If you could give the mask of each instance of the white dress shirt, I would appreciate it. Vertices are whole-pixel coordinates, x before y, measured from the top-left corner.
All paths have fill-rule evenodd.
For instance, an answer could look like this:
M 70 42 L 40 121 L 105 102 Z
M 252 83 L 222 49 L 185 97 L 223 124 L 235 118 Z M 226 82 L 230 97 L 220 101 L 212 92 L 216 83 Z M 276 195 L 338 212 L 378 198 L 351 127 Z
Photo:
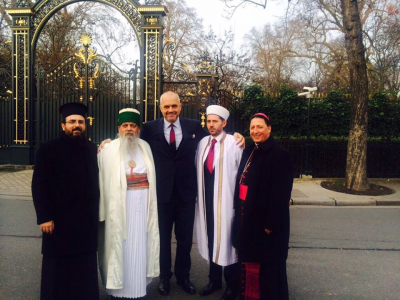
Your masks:
M 178 118 L 175 122 L 176 123 L 172 123 L 174 126 L 175 136 L 175 140 L 176 148 L 177 150 L 182 140 L 183 135 L 182 134 L 182 130 L 179 117 Z M 170 135 L 171 127 L 168 127 L 172 124 L 167 121 L 166 121 L 164 117 L 164 133 L 166 141 L 169 143 L 170 139 Z

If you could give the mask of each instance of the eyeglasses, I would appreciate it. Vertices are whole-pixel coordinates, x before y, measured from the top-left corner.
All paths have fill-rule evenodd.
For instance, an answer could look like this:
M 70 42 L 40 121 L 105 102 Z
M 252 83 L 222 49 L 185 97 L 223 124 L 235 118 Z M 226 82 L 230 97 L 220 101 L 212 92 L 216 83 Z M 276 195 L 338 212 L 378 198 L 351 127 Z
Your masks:
M 77 125 L 83 125 L 85 124 L 85 120 L 69 120 L 65 122 L 69 125 L 73 125 L 77 123 L 79 124 Z

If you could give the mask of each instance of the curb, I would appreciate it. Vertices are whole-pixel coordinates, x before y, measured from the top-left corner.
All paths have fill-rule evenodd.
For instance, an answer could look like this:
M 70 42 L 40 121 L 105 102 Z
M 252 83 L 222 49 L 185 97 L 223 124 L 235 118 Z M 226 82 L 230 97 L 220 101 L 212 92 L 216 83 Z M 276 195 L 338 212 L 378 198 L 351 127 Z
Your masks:
M 343 181 L 346 179 L 344 178 L 321 178 L 317 177 L 315 178 L 294 178 L 294 182 L 296 183 L 309 182 L 313 182 L 332 181 Z M 390 183 L 400 183 L 400 178 L 396 177 L 397 178 L 368 178 L 368 182 L 373 183 L 383 183 L 381 184 Z
M 292 205 L 309 205 L 328 206 L 336 206 L 335 200 L 328 198 L 293 198 L 291 199 Z
M 7 164 L 3 165 L 0 165 L 0 171 L 6 172 L 4 171 L 14 172 L 26 170 L 32 170 L 34 169 L 34 165 L 16 165 Z
M 326 198 L 291 198 L 290 205 L 303 205 L 326 206 L 400 206 L 400 200 L 376 200 L 374 199 L 360 200 L 342 199 Z
M 0 199 L 7 200 L 15 200 L 28 201 L 32 201 L 33 199 L 31 193 L 17 192 L 1 192 L 0 190 Z

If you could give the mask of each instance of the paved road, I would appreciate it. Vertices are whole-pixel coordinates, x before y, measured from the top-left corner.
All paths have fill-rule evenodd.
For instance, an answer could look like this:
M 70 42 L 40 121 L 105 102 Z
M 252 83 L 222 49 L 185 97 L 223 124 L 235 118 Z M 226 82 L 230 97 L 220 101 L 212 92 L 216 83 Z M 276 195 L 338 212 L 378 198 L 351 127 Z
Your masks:
M 291 299 L 319 300 L 324 299 L 375 299 L 399 299 L 400 285 L 400 207 L 331 207 L 291 206 L 291 248 L 289 252 L 288 273 Z M 22 299 L 26 300 L 39 299 L 39 292 L 41 261 L 40 249 L 41 243 L 40 233 L 36 225 L 32 201 L 26 200 L 5 199 L 0 197 L 0 299 Z M 194 244 L 193 253 L 193 264 L 191 278 L 198 289 L 207 283 L 207 265 L 199 256 Z M 172 282 L 170 297 L 161 297 L 156 293 L 157 279 L 148 288 L 147 299 L 183 299 L 197 299 L 201 297 L 186 295 Z M 204 299 L 212 300 L 221 298 L 222 291 Z M 102 300 L 108 299 L 102 288 Z

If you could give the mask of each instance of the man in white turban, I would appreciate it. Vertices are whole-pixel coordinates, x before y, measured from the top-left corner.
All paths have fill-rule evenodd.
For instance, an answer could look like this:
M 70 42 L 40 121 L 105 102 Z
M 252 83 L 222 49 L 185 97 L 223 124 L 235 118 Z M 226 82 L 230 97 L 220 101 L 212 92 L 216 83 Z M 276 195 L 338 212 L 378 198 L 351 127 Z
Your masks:
M 236 177 L 243 150 L 237 147 L 235 138 L 231 135 L 227 135 L 224 130 L 229 116 L 229 111 L 221 106 L 211 104 L 207 109 L 207 126 L 210 136 L 204 137 L 198 145 L 196 157 L 198 196 L 196 207 L 196 216 L 195 223 L 197 243 L 201 256 L 210 263 L 209 276 L 209 284 L 199 292 L 200 296 L 206 296 L 222 288 L 222 271 L 224 266 L 224 275 L 226 283 L 226 289 L 221 299 L 234 299 L 238 292 L 239 268 L 236 250 L 231 243 L 231 231 L 234 214 L 234 196 Z
M 159 277 L 159 253 L 160 249 L 157 206 L 155 169 L 152 153 L 148 143 L 139 138 L 140 126 L 140 116 L 138 110 L 128 108 L 120 111 L 118 119 L 118 138 L 108 144 L 98 156 L 100 191 L 100 218 L 99 241 L 99 263 L 103 283 L 109 295 L 120 298 L 138 298 L 146 295 L 146 287 L 153 277 Z

